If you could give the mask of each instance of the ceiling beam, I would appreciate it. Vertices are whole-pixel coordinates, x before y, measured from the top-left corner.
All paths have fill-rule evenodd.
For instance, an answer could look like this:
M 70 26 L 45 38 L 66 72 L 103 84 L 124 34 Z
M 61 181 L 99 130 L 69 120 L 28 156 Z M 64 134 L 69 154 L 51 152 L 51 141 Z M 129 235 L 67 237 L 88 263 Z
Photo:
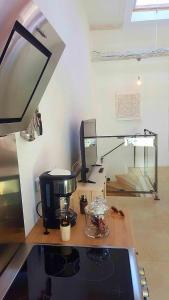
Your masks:
M 127 60 L 134 59 L 139 60 L 148 58 L 155 57 L 169 56 L 169 48 L 158 48 L 156 49 L 147 49 L 137 50 L 122 52 L 108 52 L 92 51 L 92 60 L 93 62 L 100 61 L 108 61 Z
M 147 6 L 139 6 L 134 8 L 133 11 L 152 11 L 165 10 L 169 10 L 169 5 L 165 6 L 167 5 L 163 6 L 159 6 L 151 5 L 150 6 L 146 5 Z

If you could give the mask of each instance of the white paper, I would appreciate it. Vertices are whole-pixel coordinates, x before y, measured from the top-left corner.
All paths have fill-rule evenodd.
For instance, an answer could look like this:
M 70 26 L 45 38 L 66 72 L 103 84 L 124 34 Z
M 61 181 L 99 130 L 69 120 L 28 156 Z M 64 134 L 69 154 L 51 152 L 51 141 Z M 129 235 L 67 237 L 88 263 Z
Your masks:
M 54 176 L 61 175 L 71 175 L 71 172 L 69 170 L 59 169 L 55 168 L 57 169 L 54 169 L 47 174 Z
M 142 137 L 126 137 L 124 138 L 125 144 L 125 146 L 127 146 L 131 144 L 134 146 L 139 146 L 146 147 L 144 146 L 149 147 L 153 147 L 154 145 L 154 139 L 156 138 L 152 137 L 144 137 L 146 138 Z
M 132 120 L 139 119 L 141 118 L 140 105 L 140 94 L 134 94 L 130 93 L 132 94 L 116 94 L 116 117 L 120 120 Z

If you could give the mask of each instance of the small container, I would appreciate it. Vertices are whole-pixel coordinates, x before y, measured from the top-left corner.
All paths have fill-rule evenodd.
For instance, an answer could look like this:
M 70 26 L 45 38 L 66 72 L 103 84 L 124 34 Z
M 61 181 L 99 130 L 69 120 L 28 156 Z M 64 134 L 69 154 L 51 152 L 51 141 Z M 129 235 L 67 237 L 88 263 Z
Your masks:
M 61 237 L 62 241 L 69 241 L 70 239 L 70 231 L 71 229 L 70 222 L 67 216 L 65 216 L 62 220 L 61 218 L 60 227 Z
M 85 208 L 88 204 L 88 202 L 86 196 L 82 195 L 80 198 L 80 212 L 81 214 L 85 214 Z
M 101 197 L 96 197 L 96 199 L 90 203 L 90 204 L 85 207 L 86 221 L 85 233 L 88 237 L 95 238 L 102 238 L 108 236 L 109 232 L 108 223 L 108 212 L 109 208 L 105 199 Z

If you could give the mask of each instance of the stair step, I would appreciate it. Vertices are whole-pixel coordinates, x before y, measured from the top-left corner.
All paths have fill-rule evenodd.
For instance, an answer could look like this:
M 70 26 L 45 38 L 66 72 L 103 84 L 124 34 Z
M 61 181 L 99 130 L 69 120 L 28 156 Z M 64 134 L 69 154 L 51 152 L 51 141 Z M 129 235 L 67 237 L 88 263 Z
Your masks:
M 140 189 L 145 190 L 151 190 L 152 188 L 152 187 L 147 177 L 145 176 L 144 175 L 144 168 L 129 168 L 129 175 L 130 173 L 134 181 L 134 177 L 136 181 L 137 180 L 139 181 L 137 181 L 140 188 Z
M 107 190 L 110 191 L 121 191 L 119 190 L 125 191 L 123 190 L 127 191 L 131 191 L 132 189 L 131 190 L 130 186 L 126 186 L 125 184 L 125 186 L 120 184 L 119 182 L 115 181 L 111 182 L 113 181 L 111 181 L 107 183 Z
M 120 183 L 116 181 L 109 181 L 108 183 L 107 181 L 106 188 L 106 192 L 107 196 L 124 196 L 133 197 L 140 196 L 136 193 L 130 193 L 131 189 L 132 188 L 125 185 L 125 189 Z
M 119 183 L 122 188 L 134 191 L 135 189 L 136 191 L 136 189 L 135 185 L 128 181 L 127 176 L 128 175 L 116 175 L 116 179 L 118 183 Z
M 109 181 L 111 182 L 107 182 L 107 188 L 116 190 L 120 190 L 123 189 L 119 182 L 115 181 Z
M 152 188 L 149 182 L 148 181 L 147 177 L 144 176 L 144 169 L 142 168 L 135 168 L 129 167 L 128 170 L 129 172 L 130 173 L 126 174 L 115 175 L 116 180 L 107 182 L 107 195 L 123 195 L 127 193 L 127 196 L 140 196 L 140 194 L 137 194 L 137 189 L 139 191 L 148 191 L 152 189 Z M 130 191 L 136 192 L 136 193 L 130 193 Z
M 115 192 L 107 192 L 106 195 L 109 196 L 117 196 L 132 197 L 140 197 L 140 195 L 134 193 L 124 192 L 117 192 L 119 193 Z
M 150 185 L 147 184 L 147 182 L 142 174 L 140 170 L 134 169 L 132 170 L 130 170 L 128 174 L 122 175 L 117 175 L 116 177 L 118 181 L 122 184 L 124 183 L 129 185 L 135 190 L 143 190 L 147 189 L 148 190 L 150 189 Z

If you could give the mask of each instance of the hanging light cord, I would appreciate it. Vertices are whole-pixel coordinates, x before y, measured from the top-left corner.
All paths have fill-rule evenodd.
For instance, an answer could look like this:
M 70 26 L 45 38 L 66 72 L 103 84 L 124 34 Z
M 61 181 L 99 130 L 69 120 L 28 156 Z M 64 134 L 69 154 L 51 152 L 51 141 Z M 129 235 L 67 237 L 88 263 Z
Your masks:
M 157 25 L 157 20 L 156 20 L 156 22 L 155 22 L 155 49 L 157 49 L 157 44 L 158 44 L 158 25 Z M 156 9 L 156 14 L 158 14 L 158 9 Z M 157 18 L 156 19 L 157 19 Z

